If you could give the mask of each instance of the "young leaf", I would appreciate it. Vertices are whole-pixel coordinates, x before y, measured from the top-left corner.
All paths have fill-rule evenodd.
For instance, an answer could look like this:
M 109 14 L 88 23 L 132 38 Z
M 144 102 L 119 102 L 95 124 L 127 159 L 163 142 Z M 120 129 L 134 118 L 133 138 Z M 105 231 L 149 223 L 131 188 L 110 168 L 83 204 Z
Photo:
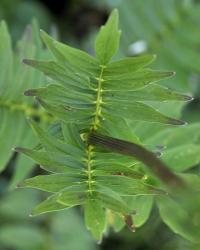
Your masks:
M 115 8 L 111 14 L 105 26 L 102 26 L 100 31 L 98 35 L 97 36 L 95 44 L 95 50 L 97 58 L 102 65 L 106 65 L 117 51 L 119 46 L 119 41 L 121 32 L 118 29 L 118 12 Z

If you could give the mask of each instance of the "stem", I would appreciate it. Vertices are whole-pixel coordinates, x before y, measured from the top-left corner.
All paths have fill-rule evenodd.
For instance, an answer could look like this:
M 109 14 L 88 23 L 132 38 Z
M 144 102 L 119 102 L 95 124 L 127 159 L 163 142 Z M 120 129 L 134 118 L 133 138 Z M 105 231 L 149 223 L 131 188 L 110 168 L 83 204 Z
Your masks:
M 99 81 L 98 82 L 97 94 L 96 105 L 95 116 L 91 127 L 90 130 L 92 131 L 96 131 L 98 127 L 100 122 L 99 117 L 101 116 L 101 112 L 102 96 L 102 82 L 104 82 L 103 75 L 104 69 L 107 67 L 104 65 L 100 65 L 101 70 L 100 73 L 99 77 L 95 78 Z
M 91 133 L 93 131 L 97 131 L 98 127 L 100 123 L 100 119 L 99 118 L 101 115 L 102 94 L 102 83 L 104 82 L 103 75 L 104 69 L 107 67 L 104 65 L 100 65 L 101 70 L 100 71 L 100 75 L 95 79 L 98 81 L 97 92 L 97 97 L 95 102 L 96 104 L 95 115 L 91 126 L 90 129 Z M 87 151 L 87 161 L 86 159 L 87 165 L 88 183 L 89 192 L 91 195 L 92 191 L 92 182 L 93 184 L 92 177 L 92 170 L 91 165 L 93 150 L 94 147 L 92 145 L 88 144 Z
M 113 152 L 119 153 L 125 155 L 131 156 L 137 159 L 142 162 L 151 169 L 152 172 L 167 185 L 173 187 L 185 188 L 186 187 L 185 183 L 179 176 L 174 173 L 166 166 L 164 162 L 163 162 L 155 156 L 155 154 L 149 151 L 143 147 L 134 143 L 125 141 L 102 135 L 101 134 L 91 133 L 88 139 L 90 144 L 111 150 Z

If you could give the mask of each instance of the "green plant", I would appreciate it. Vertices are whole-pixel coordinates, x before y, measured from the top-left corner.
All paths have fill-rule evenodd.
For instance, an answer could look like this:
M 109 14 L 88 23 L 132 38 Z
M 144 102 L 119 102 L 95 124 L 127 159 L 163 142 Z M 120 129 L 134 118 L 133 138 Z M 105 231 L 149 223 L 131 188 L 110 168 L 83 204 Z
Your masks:
M 92 57 L 86 53 L 63 44 L 56 41 L 41 30 L 41 35 L 43 40 L 57 60 L 51 61 L 42 61 L 30 59 L 24 59 L 25 63 L 43 72 L 50 78 L 47 87 L 27 90 L 24 95 L 34 96 L 47 111 L 57 118 L 60 125 L 56 125 L 56 130 L 52 133 L 44 130 L 31 120 L 31 126 L 41 142 L 35 149 L 16 148 L 16 152 L 21 152 L 33 159 L 51 174 L 34 177 L 26 180 L 22 183 L 20 187 L 30 187 L 54 193 L 32 211 L 33 215 L 60 210 L 80 205 L 84 208 L 86 226 L 92 233 L 96 239 L 101 240 L 107 224 L 112 224 L 116 230 L 127 224 L 133 232 L 135 228 L 141 226 L 147 219 L 150 213 L 154 197 L 156 197 L 163 219 L 176 232 L 191 240 L 197 241 L 199 237 L 199 221 L 188 220 L 188 217 L 198 215 L 194 206 L 194 200 L 189 200 L 191 207 L 187 206 L 188 196 L 185 201 L 182 196 L 178 197 L 167 196 L 168 189 L 175 188 L 171 183 L 171 177 L 173 177 L 179 189 L 182 179 L 188 184 L 195 182 L 195 193 L 200 184 L 198 175 L 181 174 L 177 175 L 168 170 L 162 162 L 158 160 L 154 154 L 146 151 L 141 147 L 142 143 L 133 132 L 130 125 L 134 121 L 154 122 L 172 125 L 184 125 L 183 121 L 166 116 L 152 107 L 153 102 L 160 102 L 168 100 L 185 101 L 191 100 L 191 97 L 177 93 L 155 83 L 159 80 L 174 75 L 174 72 L 156 71 L 145 68 L 154 60 L 155 56 L 149 55 L 139 57 L 125 58 L 118 61 L 110 61 L 118 50 L 120 34 L 118 27 L 118 12 L 114 10 L 106 24 L 101 29 L 96 39 L 95 46 L 96 58 Z M 141 149 L 140 153 L 135 152 L 135 157 L 123 155 L 125 149 L 119 148 L 121 142 L 110 137 L 114 137 L 130 141 L 129 145 L 133 145 Z M 170 178 L 161 178 L 170 185 L 165 186 L 142 165 L 141 161 L 146 164 L 162 172 L 165 168 L 166 174 L 170 174 Z M 180 207 L 175 201 L 180 201 L 183 206 L 181 215 L 170 217 L 174 207 Z M 113 141 L 117 142 L 110 147 L 111 151 L 106 150 L 108 143 Z M 147 158 L 142 159 L 141 152 L 148 152 Z M 192 166 L 190 161 L 185 169 Z M 97 147 L 93 144 L 97 144 L 103 147 Z M 160 177 L 159 171 L 154 171 Z M 135 210 L 140 213 L 134 215 Z

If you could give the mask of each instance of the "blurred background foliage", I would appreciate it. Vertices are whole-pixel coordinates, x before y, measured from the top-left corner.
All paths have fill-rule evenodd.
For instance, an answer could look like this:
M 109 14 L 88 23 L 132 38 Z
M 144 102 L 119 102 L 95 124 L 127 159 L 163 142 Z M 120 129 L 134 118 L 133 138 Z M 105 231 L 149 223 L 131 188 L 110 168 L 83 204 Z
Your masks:
M 40 192 L 29 190 L 14 190 L 15 185 L 28 175 L 33 175 L 38 171 L 29 160 L 12 154 L 11 148 L 16 145 L 21 146 L 34 145 L 34 140 L 25 118 L 28 115 L 34 115 L 45 126 L 49 119 L 48 115 L 43 113 L 30 98 L 23 97 L 21 93 L 27 88 L 38 87 L 33 84 L 43 85 L 45 81 L 40 74 L 34 74 L 34 70 L 21 65 L 21 61 L 23 57 L 44 58 L 49 57 L 39 40 L 37 22 L 41 28 L 49 32 L 54 36 L 67 43 L 85 50 L 93 54 L 92 44 L 98 27 L 104 23 L 111 9 L 117 7 L 120 13 L 120 23 L 122 30 L 122 40 L 119 57 L 123 55 L 134 56 L 145 53 L 154 53 L 158 58 L 153 68 L 177 71 L 176 77 L 168 79 L 162 83 L 167 86 L 185 93 L 191 93 L 195 97 L 193 101 L 185 105 L 176 103 L 163 104 L 159 109 L 182 118 L 190 123 L 196 123 L 200 122 L 199 110 L 200 106 L 200 33 L 199 29 L 200 21 L 200 1 L 190 0 L 65 0 L 58 1 L 38 0 L 0 0 L 0 20 L 4 19 L 7 23 L 12 40 L 12 49 L 10 44 L 9 37 L 5 38 L 6 47 L 0 45 L 0 76 L 1 84 L 6 78 L 9 83 L 9 88 L 5 87 L 4 96 L 1 92 L 1 104 L 3 98 L 10 101 L 25 103 L 27 108 L 34 107 L 33 112 L 25 108 L 12 110 L 5 112 L 6 107 L 1 105 L 0 109 L 1 119 L 7 119 L 7 126 L 0 128 L 1 145 L 0 158 L 1 168 L 5 170 L 1 173 L 0 182 L 0 250 L 70 250 L 83 249 L 92 250 L 98 249 L 133 250 L 198 250 L 199 246 L 194 245 L 171 232 L 162 222 L 158 215 L 158 210 L 154 208 L 149 220 L 143 227 L 138 229 L 134 234 L 125 229 L 118 233 L 110 232 L 101 245 L 97 245 L 83 226 L 82 212 L 76 209 L 32 218 L 28 217 L 31 210 L 42 198 Z M 141 124 L 132 124 L 134 130 L 142 139 L 151 141 L 153 137 L 165 128 L 159 125 L 144 125 L 140 130 Z M 199 174 L 198 163 L 192 171 Z M 15 94 L 9 97 L 10 89 L 15 89 Z M 9 76 L 5 76 L 5 72 L 10 72 Z M 7 140 L 1 138 L 6 134 Z M 12 127 L 16 127 L 14 134 Z

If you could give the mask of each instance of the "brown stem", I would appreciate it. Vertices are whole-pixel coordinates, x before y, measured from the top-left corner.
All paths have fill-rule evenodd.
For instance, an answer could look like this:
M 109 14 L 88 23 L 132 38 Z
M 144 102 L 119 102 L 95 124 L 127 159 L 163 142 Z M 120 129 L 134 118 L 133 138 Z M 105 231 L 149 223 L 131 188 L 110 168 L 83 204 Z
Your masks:
M 159 159 L 155 156 L 155 154 L 149 151 L 143 147 L 134 143 L 125 141 L 123 140 L 117 139 L 92 132 L 92 133 L 89 134 L 88 139 L 88 143 L 92 145 L 98 146 L 111 150 L 111 151 L 125 155 L 131 156 L 142 162 L 151 169 L 152 172 L 166 184 L 175 187 L 181 187 L 181 188 L 185 187 L 185 184 L 183 180 L 178 176 L 174 173 L 170 171 L 166 165 Z

